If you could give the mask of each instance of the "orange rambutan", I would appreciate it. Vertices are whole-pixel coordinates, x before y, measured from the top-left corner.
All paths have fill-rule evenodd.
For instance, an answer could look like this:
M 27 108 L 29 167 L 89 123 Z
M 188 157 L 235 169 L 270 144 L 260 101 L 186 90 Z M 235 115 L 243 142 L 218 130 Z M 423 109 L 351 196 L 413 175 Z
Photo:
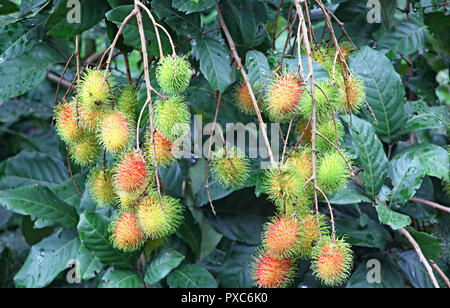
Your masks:
M 111 239 L 114 247 L 123 251 L 133 251 L 139 249 L 143 243 L 145 237 L 137 222 L 135 212 L 127 211 L 120 214 L 110 225 Z
M 292 153 L 290 157 L 288 158 L 287 163 L 288 164 L 294 169 L 298 172 L 305 182 L 311 178 L 312 176 L 313 171 L 312 160 L 312 156 L 311 149 L 306 147 L 302 148 L 297 152 Z
M 69 102 L 65 102 L 58 105 L 55 110 L 56 129 L 58 134 L 64 142 L 69 143 L 73 143 L 81 139 L 84 135 L 84 129 L 78 125 L 77 114 L 75 106 Z
M 263 288 L 281 288 L 288 287 L 291 282 L 292 282 L 296 267 L 296 263 L 295 259 L 283 258 L 277 258 L 273 256 L 264 249 L 258 249 L 251 263 L 251 275 L 255 286 Z
M 299 255 L 300 236 L 299 229 L 300 224 L 297 218 L 290 216 L 277 216 L 264 226 L 263 239 L 264 246 L 271 255 L 277 258 L 293 258 Z
M 154 138 L 155 152 L 153 152 L 153 146 L 151 142 L 151 138 L 150 134 L 148 134 L 145 146 L 146 148 L 146 154 L 149 160 L 152 162 L 154 161 L 154 155 L 155 153 L 158 166 L 166 166 L 171 164 L 175 159 L 176 152 L 178 154 L 179 145 L 178 141 L 171 141 L 163 136 L 159 131 L 155 131 L 153 138 Z
M 251 115 L 255 115 L 256 113 L 254 107 L 253 102 L 251 98 L 250 93 L 246 84 L 242 83 L 237 86 L 236 87 L 234 93 L 234 98 L 236 105 L 243 113 Z M 256 94 L 260 91 L 254 91 L 255 97 L 257 100 Z
M 364 88 L 364 84 L 362 80 L 357 75 L 352 73 L 348 76 L 346 85 L 343 79 L 339 83 L 341 90 L 341 97 L 342 109 L 348 113 L 353 112 L 358 112 L 361 108 L 364 103 L 366 94 Z
M 116 180 L 116 186 L 118 190 L 128 192 L 134 192 L 142 188 L 146 184 L 149 173 L 148 169 L 146 164 L 140 155 L 132 152 L 127 152 L 129 153 L 125 153 L 118 163 L 115 174 Z

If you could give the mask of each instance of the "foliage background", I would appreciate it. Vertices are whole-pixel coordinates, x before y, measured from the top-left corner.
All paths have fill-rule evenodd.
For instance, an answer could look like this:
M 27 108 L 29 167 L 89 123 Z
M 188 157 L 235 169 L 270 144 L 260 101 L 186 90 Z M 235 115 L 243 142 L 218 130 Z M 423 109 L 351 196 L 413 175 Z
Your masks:
M 65 148 L 58 139 L 51 123 L 56 84 L 52 76 L 61 74 L 65 63 L 74 49 L 74 35 L 82 34 L 82 59 L 108 47 L 117 27 L 131 10 L 133 1 L 123 0 L 80 1 L 82 6 L 82 23 L 67 24 L 67 0 L 0 0 L 0 206 L 0 236 L 0 287 L 142 287 L 144 282 L 155 287 L 252 287 L 248 265 L 249 257 L 260 242 L 261 227 L 275 209 L 261 194 L 261 171 L 255 171 L 245 188 L 237 191 L 227 189 L 210 179 L 218 217 L 211 215 L 205 188 L 206 158 L 185 159 L 162 171 L 162 179 L 169 195 L 181 198 L 189 209 L 183 227 L 161 247 L 153 251 L 147 250 L 149 260 L 140 271 L 135 266 L 138 256 L 120 253 L 110 246 L 107 228 L 112 211 L 96 208 L 85 188 L 86 170 L 73 167 L 76 180 L 84 196 L 78 196 L 68 172 Z M 415 195 L 450 207 L 450 203 L 443 190 L 443 179 L 448 181 L 448 124 L 450 44 L 450 19 L 442 6 L 431 6 L 442 1 L 381 0 L 382 23 L 367 23 L 367 1 L 332 0 L 326 3 L 341 21 L 360 50 L 349 58 L 350 69 L 360 73 L 366 85 L 367 99 L 378 119 L 378 126 L 366 111 L 354 117 L 345 137 L 345 147 L 364 171 L 360 173 L 361 187 L 352 182 L 332 198 L 338 234 L 347 234 L 356 256 L 353 273 L 346 287 L 431 287 L 431 282 L 415 251 L 395 230 L 406 226 L 419 244 L 427 258 L 432 259 L 448 274 L 450 269 L 449 216 L 430 207 L 410 200 Z M 235 67 L 230 65 L 230 53 L 218 27 L 218 21 L 214 8 L 218 0 L 152 0 L 151 5 L 157 17 L 173 34 L 178 53 L 188 55 L 197 73 L 185 95 L 194 113 L 203 115 L 203 124 L 212 120 L 216 105 L 215 90 L 224 91 L 224 103 L 218 122 L 255 122 L 254 118 L 243 115 L 234 107 L 231 94 L 240 77 Z M 222 0 L 220 4 L 226 21 L 252 82 L 258 84 L 277 63 L 287 37 L 287 31 L 282 31 L 289 18 L 291 1 L 283 1 L 277 25 L 278 39 L 273 43 L 274 21 L 280 0 Z M 126 25 L 119 49 L 129 52 L 134 81 L 140 73 L 139 39 L 136 24 Z M 312 277 L 308 261 L 300 261 L 298 275 L 293 286 L 323 287 Z M 380 284 L 368 284 L 366 262 L 374 258 L 381 261 L 382 279 Z M 323 20 L 319 9 L 312 7 L 311 16 L 317 37 L 322 36 Z M 113 65 L 113 73 L 122 83 L 126 83 L 123 57 L 117 57 Z M 82 280 L 80 284 L 69 284 L 66 278 L 72 274 L 68 262 L 73 259 L 79 260 L 76 267 Z M 155 35 L 149 21 L 144 19 L 148 40 L 154 42 Z M 65 77 L 69 83 L 74 76 L 77 68 L 71 64 Z M 296 70 L 296 56 L 287 56 L 285 62 Z M 145 100 L 145 85 L 141 84 L 139 100 L 141 107 Z M 157 55 L 157 46 L 151 42 L 149 56 Z M 406 13 L 407 2 L 418 8 Z M 335 25 L 338 38 L 341 30 Z

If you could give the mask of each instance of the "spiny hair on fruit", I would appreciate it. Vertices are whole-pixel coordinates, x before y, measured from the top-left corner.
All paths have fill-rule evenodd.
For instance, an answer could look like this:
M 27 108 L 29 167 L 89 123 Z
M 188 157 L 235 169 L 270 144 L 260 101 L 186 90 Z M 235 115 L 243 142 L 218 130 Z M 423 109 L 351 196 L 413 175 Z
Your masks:
M 89 68 L 82 74 L 80 86 L 77 88 L 77 92 L 81 107 L 89 111 L 100 111 L 111 106 L 112 100 L 112 93 L 111 93 L 116 85 L 116 83 L 112 75 L 108 73 L 104 82 L 105 71 L 102 70 L 90 69 Z
M 96 136 L 93 134 L 86 134 L 85 136 L 75 143 L 69 145 L 69 151 L 71 159 L 75 162 L 75 164 L 83 167 L 88 166 L 94 164 L 97 160 L 100 154 L 100 147 L 98 144 Z
M 129 146 L 131 138 L 133 135 L 133 127 L 128 117 L 123 113 L 117 110 L 106 113 L 101 121 L 101 124 L 98 130 L 98 138 L 101 144 L 106 151 L 110 153 L 122 152 Z
M 128 118 L 133 124 L 136 120 L 136 111 L 138 100 L 138 91 L 134 85 L 128 85 L 123 87 L 120 92 L 118 96 L 117 103 L 117 109 L 128 117 Z
M 314 91 L 316 104 L 316 117 L 318 122 L 326 121 L 332 119 L 333 114 L 335 115 L 342 110 L 341 97 L 341 89 L 336 87 L 329 81 L 319 81 Z M 302 96 L 302 100 L 300 104 L 300 112 L 302 116 L 306 119 L 310 119 L 312 112 L 312 100 L 311 91 L 308 89 L 306 94 Z
M 317 172 L 317 184 L 325 194 L 332 194 L 336 192 L 342 188 L 347 184 L 351 174 L 346 162 L 342 156 L 334 149 L 327 153 L 322 156 L 319 161 Z M 345 158 L 347 156 L 344 151 L 341 151 Z
M 364 84 L 360 77 L 355 73 L 350 73 L 345 81 L 344 77 L 340 79 L 338 84 L 341 90 L 340 89 L 342 107 L 343 111 L 350 113 L 358 113 L 361 109 L 364 103 L 366 98 L 366 94 Z
M 116 188 L 120 191 L 131 192 L 135 192 L 140 190 L 145 187 L 149 180 L 150 171 L 146 163 L 143 159 L 140 154 L 134 151 L 130 150 L 131 151 L 124 152 L 117 162 L 115 173 L 115 182 Z
M 256 115 L 256 113 L 252 99 L 246 83 L 242 82 L 236 86 L 233 92 L 233 95 L 234 101 L 236 105 L 241 111 L 242 112 L 249 115 Z M 258 94 L 261 93 L 257 90 L 253 90 L 254 95 L 259 107 L 261 107 L 260 99 Z
M 310 213 L 306 213 L 308 214 L 303 215 L 298 218 L 299 222 L 299 231 L 300 235 L 299 252 L 300 257 L 305 258 L 309 258 L 315 243 L 320 240 L 320 236 L 327 236 L 329 232 L 327 228 L 325 220 L 325 216 L 322 214 L 319 215 L 317 221 L 317 216 Z
M 55 109 L 54 117 L 56 125 L 57 132 L 61 139 L 66 143 L 75 143 L 81 139 L 85 136 L 85 130 L 79 123 L 77 116 L 76 108 L 75 104 L 68 102 L 61 102 Z
M 238 149 L 238 148 L 234 146 L 230 148 L 222 147 L 213 154 L 212 161 L 212 171 L 219 183 L 231 187 L 236 187 L 241 186 L 245 183 L 249 176 L 250 172 L 250 160 L 246 157 L 245 153 Z
M 286 216 L 280 215 L 278 216 L 272 217 L 270 221 L 264 225 L 264 229 L 262 239 L 263 244 L 267 251 L 273 256 L 277 258 L 294 258 L 299 256 L 300 252 L 300 230 L 299 228 L 300 224 L 298 218 L 293 216 Z
M 336 149 L 329 143 L 331 142 L 339 148 L 344 136 L 344 127 L 339 119 L 331 120 L 327 121 L 317 124 L 317 131 L 326 138 L 328 139 L 328 141 L 322 137 L 318 135 L 316 137 L 316 150 L 319 155 L 323 154 L 334 149 Z
M 113 171 L 109 169 L 104 170 L 96 167 L 92 168 L 88 177 L 88 181 L 90 190 L 90 195 L 97 205 L 102 206 L 108 206 L 114 204 L 116 199 L 115 189 L 114 186 Z
M 171 165 L 175 161 L 177 156 L 180 152 L 180 141 L 178 140 L 172 141 L 164 137 L 160 131 L 156 130 L 153 135 L 154 141 L 154 148 L 151 139 L 151 135 L 150 130 L 146 137 L 145 146 L 145 150 L 146 156 L 152 164 L 154 161 L 154 155 L 156 155 L 156 160 L 159 167 L 163 167 Z
M 184 97 L 177 95 L 169 97 L 166 99 L 157 101 L 154 113 L 155 128 L 166 138 L 173 141 L 184 136 L 189 133 L 191 124 L 191 116 L 189 106 L 184 101 Z
M 112 221 L 109 228 L 111 235 L 110 239 L 114 247 L 120 250 L 127 252 L 138 250 L 142 245 L 144 243 L 145 237 L 137 222 L 137 219 L 135 213 L 131 211 L 121 211 Z
M 160 86 L 166 93 L 171 94 L 179 94 L 186 90 L 189 85 L 191 78 L 192 74 L 191 70 L 191 66 L 189 62 L 186 57 L 172 56 L 166 56 L 161 58 L 158 64 L 156 71 L 156 77 L 157 81 Z

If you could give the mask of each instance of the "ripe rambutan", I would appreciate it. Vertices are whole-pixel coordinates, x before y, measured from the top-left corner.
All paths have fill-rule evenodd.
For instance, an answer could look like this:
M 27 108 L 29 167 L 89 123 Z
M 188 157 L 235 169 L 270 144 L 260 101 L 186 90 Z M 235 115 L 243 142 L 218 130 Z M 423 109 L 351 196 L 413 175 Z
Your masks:
M 342 188 L 346 185 L 350 176 L 350 171 L 345 161 L 339 153 L 335 150 L 332 150 L 319 159 L 319 165 L 317 171 L 317 184 L 322 190 L 326 194 L 332 194 L 336 192 Z M 342 154 L 345 156 L 345 153 Z
M 172 96 L 167 99 L 158 101 L 154 112 L 155 128 L 166 138 L 170 140 L 175 140 L 184 136 L 190 131 L 191 121 L 191 116 L 188 105 L 183 101 L 183 97 L 179 96 Z
M 298 113 L 300 102 L 304 94 L 304 86 L 301 80 L 291 73 L 286 73 L 283 75 L 278 75 L 273 79 L 271 84 L 269 85 L 268 92 L 265 102 L 265 110 L 270 120 L 276 122 L 288 122 L 292 117 Z
M 69 152 L 72 159 L 76 164 L 83 167 L 89 165 L 94 164 L 99 156 L 100 151 L 100 147 L 97 142 L 96 136 L 91 134 L 86 135 L 80 140 L 73 144 L 69 145 Z
M 118 97 L 117 104 L 117 109 L 121 112 L 129 119 L 134 123 L 136 118 L 136 109 L 138 101 L 138 90 L 132 85 L 126 85 L 121 91 Z
M 105 71 L 93 69 L 88 69 L 83 73 L 80 85 L 78 89 L 78 95 L 80 99 L 80 105 L 84 109 L 90 111 L 100 111 L 107 108 L 111 105 L 112 97 L 110 89 L 110 86 L 112 90 L 115 86 L 115 82 L 111 74 L 107 74 L 107 80 L 103 85 L 103 80 Z M 107 81 L 110 85 L 108 87 Z
M 160 86 L 166 93 L 171 94 L 179 94 L 186 90 L 189 85 L 191 78 L 192 73 L 190 64 L 186 57 L 182 57 L 174 56 L 176 57 L 167 56 L 160 59 L 156 71 L 156 77 L 157 81 Z
M 85 132 L 83 128 L 78 124 L 76 108 L 75 105 L 68 102 L 66 102 L 58 105 L 55 110 L 56 129 L 58 134 L 65 143 L 73 143 L 79 141 L 83 137 Z
M 313 261 L 311 265 L 314 275 L 325 284 L 331 286 L 335 286 L 340 285 L 346 281 L 349 277 L 353 262 L 353 254 L 349 244 L 343 239 L 337 239 L 335 243 L 333 241 L 330 237 L 322 237 L 322 238 L 313 249 L 311 254 Z
M 341 95 L 341 99 L 342 109 L 348 113 L 353 112 L 358 112 L 361 108 L 365 101 L 365 96 L 366 94 L 364 88 L 364 84 L 362 80 L 355 74 L 350 74 L 347 81 L 347 85 L 345 85 L 344 79 L 340 79 L 339 85 L 341 89 L 340 93 Z
M 120 152 L 124 150 L 129 144 L 132 131 L 132 127 L 129 121 L 124 114 L 119 111 L 115 110 L 105 115 L 102 120 L 98 132 L 100 141 L 102 145 L 106 151 L 111 153 Z
M 244 83 L 240 83 L 235 89 L 233 95 L 236 106 L 244 113 L 250 115 L 255 115 L 256 113 L 247 85 Z M 255 97 L 256 98 L 259 105 L 257 94 L 260 92 L 258 91 L 254 91 Z
M 90 189 L 90 193 L 93 200 L 100 206 L 105 206 L 113 204 L 115 201 L 116 196 L 114 190 L 113 175 L 112 171 L 108 169 L 104 170 L 94 167 L 96 168 L 92 168 L 88 177 L 88 181 Z
M 299 231 L 300 235 L 299 246 L 299 253 L 302 258 L 306 258 L 310 256 L 313 248 L 314 243 L 319 240 L 320 236 L 328 236 L 328 231 L 325 224 L 325 219 L 323 215 L 319 215 L 319 226 L 317 223 L 317 219 L 316 215 L 312 215 L 309 213 L 299 217 Z M 318 232 L 320 227 L 320 233 Z
M 257 249 L 255 254 L 251 263 L 251 276 L 254 282 L 254 285 L 261 288 L 284 288 L 289 286 L 292 282 L 296 269 L 296 263 L 295 259 L 283 258 L 277 258 L 273 256 L 264 249 Z
M 333 113 L 336 114 L 340 111 L 342 107 L 341 100 L 340 89 L 336 89 L 335 86 L 328 81 L 321 81 L 317 83 L 322 90 L 318 88 L 315 89 L 316 115 L 318 122 L 326 121 L 332 118 Z M 302 96 L 302 100 L 300 104 L 300 109 L 301 115 L 305 118 L 310 118 L 312 113 L 312 99 L 311 94 L 308 89 L 308 93 Z
M 288 216 L 277 216 L 272 218 L 270 222 L 265 224 L 263 235 L 263 245 L 271 255 L 277 258 L 293 258 L 298 257 L 299 253 L 300 236 L 299 229 L 300 223 L 296 217 Z
M 336 121 L 332 120 L 317 124 L 317 131 L 325 137 L 334 144 L 339 147 L 344 135 L 344 128 L 340 120 L 336 119 Z M 335 148 L 330 144 L 330 143 L 318 135 L 316 138 L 316 150 L 319 155 L 327 152 Z M 338 142 L 336 145 L 336 132 L 338 137 Z
M 155 151 L 158 167 L 163 166 L 167 166 L 171 164 L 175 160 L 175 156 L 179 151 L 179 141 L 171 141 L 163 136 L 159 131 L 155 131 L 154 136 Z M 146 137 L 145 147 L 146 151 L 146 155 L 151 162 L 154 162 L 154 157 L 153 146 L 151 142 L 151 137 L 149 133 Z
M 141 228 L 148 238 L 152 239 L 156 239 L 170 235 L 174 233 L 180 225 L 183 219 L 183 207 L 178 199 L 173 198 L 169 196 L 162 196 L 162 208 L 159 197 L 156 192 L 150 192 L 148 196 L 141 199 L 137 207 L 136 215 Z
M 218 182 L 226 186 L 233 187 L 241 186 L 245 183 L 249 176 L 250 166 L 250 161 L 245 155 L 245 154 L 236 147 L 226 148 L 222 147 L 213 154 L 212 161 L 212 170 Z
M 126 211 L 118 215 L 112 222 L 109 228 L 111 235 L 111 241 L 114 247 L 120 250 L 128 252 L 129 251 L 133 251 L 139 249 L 142 245 L 144 241 L 144 235 L 137 222 L 136 216 L 134 212 Z
M 115 181 L 117 189 L 121 191 L 128 192 L 135 192 L 143 188 L 146 184 L 148 180 L 149 172 L 147 165 L 139 154 L 130 151 L 124 154 L 117 164 L 115 175 Z

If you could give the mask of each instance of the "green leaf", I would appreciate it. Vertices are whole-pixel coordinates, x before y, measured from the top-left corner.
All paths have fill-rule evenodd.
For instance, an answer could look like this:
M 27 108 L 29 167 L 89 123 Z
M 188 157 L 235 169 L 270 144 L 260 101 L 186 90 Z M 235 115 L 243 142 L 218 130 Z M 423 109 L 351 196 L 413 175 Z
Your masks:
M 187 14 L 190 14 L 194 12 L 201 12 L 211 8 L 212 7 L 216 5 L 219 1 L 220 0 L 201 0 L 195 1 L 177 0 L 173 0 L 172 2 L 172 6 L 178 10 Z
M 99 288 L 138 288 L 142 287 L 144 283 L 142 279 L 135 271 L 119 269 L 110 268 L 105 274 L 102 279 L 102 283 L 99 286 Z
M 0 0 L 0 15 L 5 15 L 17 12 L 19 9 L 16 4 L 10 1 L 6 0 Z
M 221 267 L 218 276 L 220 280 L 220 286 L 226 288 L 249 288 L 253 287 L 253 281 L 250 276 L 250 266 L 251 256 L 254 252 L 257 246 L 250 246 L 234 243 L 225 261 Z
M 365 85 L 366 97 L 368 103 L 371 107 L 379 124 L 375 126 L 375 131 L 382 141 L 387 142 L 391 142 L 401 134 L 401 129 L 404 125 L 406 121 L 403 98 L 404 99 L 405 92 L 400 75 L 395 70 L 391 62 L 385 55 L 364 45 L 359 52 L 352 53 L 349 59 L 349 63 L 350 69 L 359 75 Z M 375 121 L 370 113 L 364 107 L 364 113 L 367 119 L 374 125 Z
M 69 176 L 67 170 L 62 161 L 41 153 L 35 152 L 22 152 L 17 155 L 4 161 L 0 165 L 0 190 L 3 190 L 15 188 L 22 186 L 35 184 L 52 188 L 61 183 L 67 180 Z
M 411 284 L 415 288 L 434 288 L 427 271 L 423 264 L 420 260 L 415 250 L 411 250 L 409 251 L 401 252 L 397 254 L 396 262 L 403 272 L 406 278 Z
M 411 222 L 411 217 L 396 212 L 392 210 L 384 204 L 382 203 L 377 203 L 376 208 L 380 222 L 383 224 L 389 225 L 392 229 L 397 230 L 401 229 L 410 224 Z
M 0 191 L 0 203 L 4 204 L 9 209 L 17 213 L 24 215 L 30 215 L 35 218 L 49 222 L 68 228 L 75 228 L 78 222 L 78 216 L 75 209 L 62 201 L 55 196 L 49 188 L 38 186 L 25 186 L 12 190 L 4 191 Z
M 424 21 L 428 28 L 431 37 L 431 41 L 433 45 L 439 52 L 448 57 L 450 54 L 450 38 L 448 34 L 450 30 L 450 24 L 447 13 L 441 12 L 433 12 L 424 15 Z
M 197 55 L 200 62 L 200 70 L 208 81 L 213 90 L 219 90 L 222 94 L 234 81 L 234 76 L 232 67 L 230 65 L 230 54 L 223 43 L 212 38 L 207 37 L 198 41 L 195 47 L 195 52 Z
M 245 0 L 240 0 L 237 4 L 239 23 L 243 39 L 246 45 L 251 46 L 257 46 L 261 44 L 265 39 L 267 35 L 267 32 L 265 28 L 265 23 L 267 18 L 266 14 L 266 10 L 263 2 L 259 1 Z
M 442 246 L 441 245 L 442 239 L 433 236 L 429 234 L 424 232 L 420 232 L 411 227 L 406 228 L 416 241 L 420 247 L 424 256 L 428 259 L 434 260 L 438 260 L 440 254 L 442 250 Z M 406 243 L 411 246 L 409 242 L 405 240 L 405 244 Z
M 95 255 L 95 254 L 87 249 L 83 246 L 81 246 L 78 252 L 77 260 L 78 262 L 79 277 L 83 280 L 89 280 L 95 278 L 105 267 Z
M 345 235 L 349 243 L 354 246 L 369 247 L 373 247 L 378 248 L 383 250 L 386 249 L 392 240 L 390 233 L 382 226 L 377 222 L 373 221 L 372 219 L 368 219 L 366 226 L 362 227 L 355 223 L 355 219 L 336 219 L 336 231 L 339 236 L 344 236 Z
M 251 50 L 247 52 L 245 61 L 248 72 L 248 77 L 253 89 L 260 89 L 266 82 L 272 73 L 268 61 L 266 57 L 261 51 Z
M 76 259 L 77 253 L 80 246 L 80 241 L 75 231 L 60 230 L 55 234 L 32 247 L 28 257 L 21 269 L 14 278 L 15 286 L 21 288 L 40 288 L 49 285 L 59 273 L 66 269 L 70 260 Z
M 340 190 L 333 195 L 329 197 L 329 202 L 332 204 L 341 205 L 359 203 L 363 202 L 372 203 L 371 199 L 363 195 L 360 191 L 361 189 L 354 184 L 353 182 L 349 182 L 349 184 L 344 188 Z
M 103 264 L 113 264 L 120 266 L 128 267 L 130 264 L 130 255 L 122 252 L 113 247 L 110 241 L 110 234 L 108 230 L 110 222 L 108 218 L 97 213 L 84 213 L 80 216 L 80 220 L 77 228 L 80 234 L 81 241 L 85 247 L 96 255 Z
M 201 231 L 198 224 L 195 221 L 189 209 L 184 210 L 184 220 L 182 225 L 178 228 L 177 234 L 180 238 L 188 244 L 196 256 L 199 257 L 201 252 Z
M 363 182 L 363 186 L 368 195 L 373 198 L 376 194 L 377 195 L 383 185 L 386 174 L 386 170 L 388 165 L 388 160 L 381 142 L 377 137 L 374 127 L 369 122 L 362 120 L 355 116 L 352 116 L 352 124 L 349 129 L 355 149 L 358 155 L 357 162 L 357 166 L 363 169 L 363 172 L 359 174 L 359 176 Z M 348 123 L 350 123 L 349 116 L 344 116 L 343 119 Z
M 412 101 L 406 103 L 406 108 L 408 119 L 403 128 L 403 133 L 405 134 L 415 130 L 432 129 L 442 127 L 447 120 L 448 116 L 448 109 L 442 106 L 430 107 L 423 101 Z
M 77 209 L 78 209 L 81 201 L 81 198 L 76 189 L 73 183 L 73 179 L 69 179 L 64 182 L 56 186 L 51 189 L 54 194 L 60 199 L 66 203 Z M 80 174 L 74 176 L 74 178 L 80 191 L 84 191 L 85 181 L 85 177 Z
M 201 37 L 203 31 L 201 25 L 201 17 L 199 13 L 195 13 L 187 15 L 175 9 L 171 5 L 172 1 L 162 0 L 152 0 L 152 6 L 158 18 L 165 19 L 165 23 L 175 30 L 177 34 L 184 35 L 188 35 L 197 39 Z
M 168 167 L 163 169 L 159 171 L 159 175 L 163 184 L 166 189 L 166 193 L 171 196 L 177 198 L 181 198 L 183 180 L 181 167 L 179 163 L 175 163 Z
M 170 287 L 175 288 L 217 288 L 217 283 L 213 276 L 208 272 L 205 268 L 198 264 L 187 264 L 172 272 L 167 278 L 167 282 Z
M 98 0 L 94 1 L 86 0 L 80 0 L 75 6 L 73 2 L 68 3 L 69 0 L 62 0 L 56 10 L 50 15 L 46 23 L 46 27 L 48 30 L 48 35 L 58 37 L 73 37 L 78 34 L 82 33 L 82 32 L 91 28 L 103 19 L 106 12 L 109 7 L 105 0 Z M 80 21 L 73 19 L 78 15 L 80 19 Z M 79 8 L 80 12 L 76 12 Z
M 145 275 L 144 279 L 146 283 L 151 285 L 158 283 L 162 279 L 166 277 L 172 270 L 178 267 L 185 258 L 186 257 L 175 250 L 170 248 L 162 248 L 155 252 L 151 257 L 150 261 L 147 265 L 145 271 Z

